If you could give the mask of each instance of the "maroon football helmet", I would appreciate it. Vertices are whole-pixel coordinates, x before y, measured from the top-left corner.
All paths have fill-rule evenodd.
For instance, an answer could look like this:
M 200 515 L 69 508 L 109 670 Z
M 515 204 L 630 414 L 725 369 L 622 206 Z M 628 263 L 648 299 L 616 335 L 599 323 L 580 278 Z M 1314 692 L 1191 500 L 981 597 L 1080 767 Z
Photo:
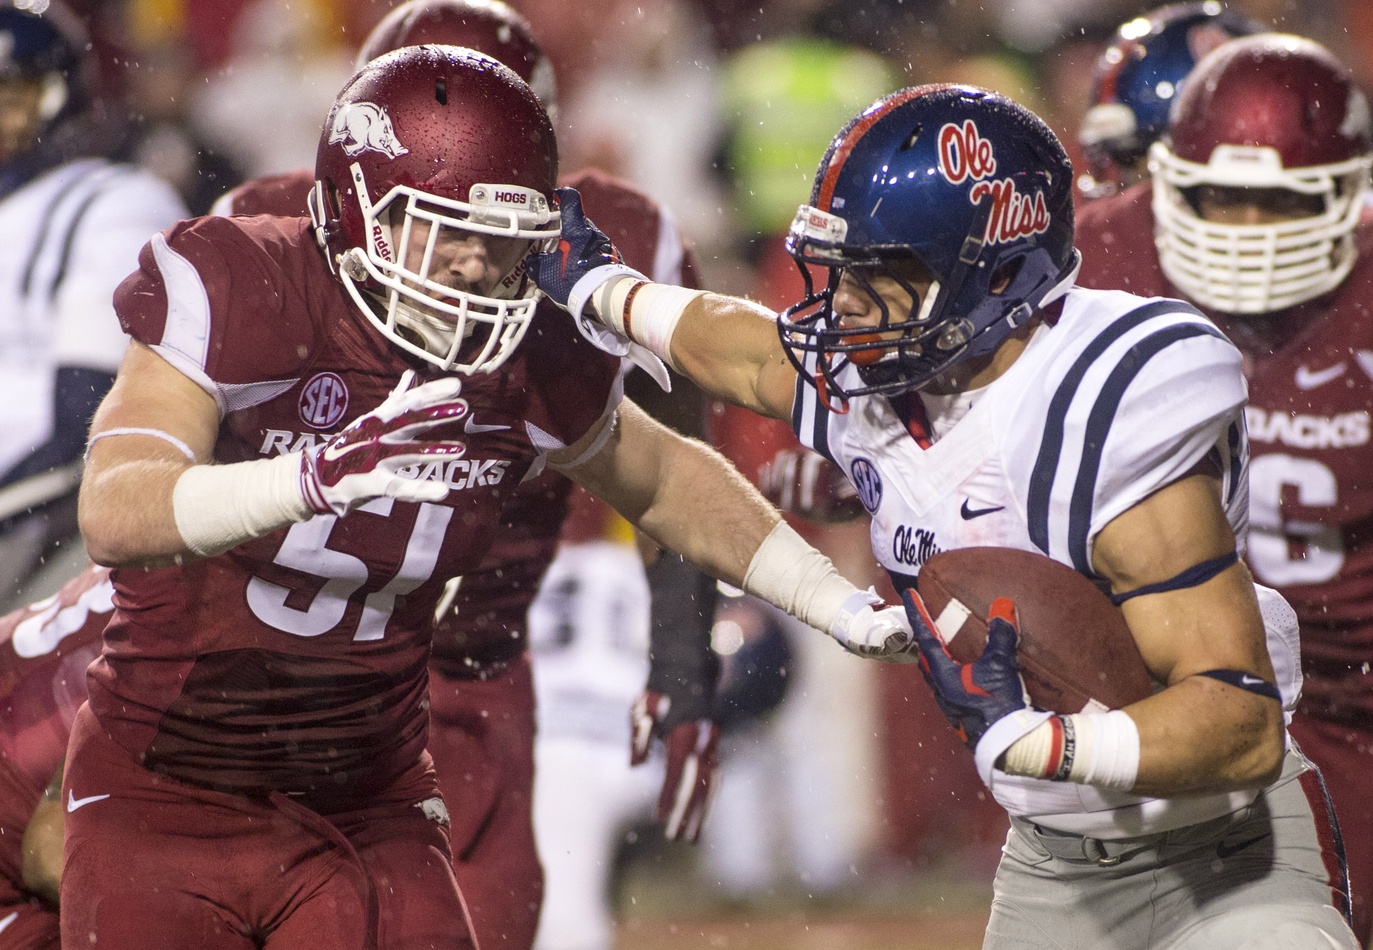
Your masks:
M 1335 288 L 1352 269 L 1356 252 L 1353 233 L 1361 214 L 1373 159 L 1373 124 L 1367 99 L 1347 69 L 1327 49 L 1308 39 L 1279 34 L 1261 34 L 1230 41 L 1201 59 L 1175 103 L 1166 136 L 1151 148 L 1157 244 L 1164 272 L 1177 287 L 1202 304 L 1227 313 L 1272 313 L 1313 298 Z M 1309 215 L 1269 224 L 1223 223 L 1202 218 L 1190 192 L 1202 185 L 1255 189 L 1281 189 L 1317 199 L 1321 210 Z
M 525 272 L 523 253 L 487 295 L 445 286 L 431 269 L 436 247 L 455 231 L 531 242 L 523 250 L 559 235 L 560 220 L 554 195 L 558 168 L 556 139 L 548 115 L 527 84 L 497 60 L 465 48 L 433 45 L 410 46 L 385 54 L 362 68 L 339 94 L 324 127 L 317 155 L 310 213 L 332 268 L 364 315 L 397 346 L 443 368 L 467 373 L 492 371 L 507 359 L 523 336 L 536 305 L 537 290 Z
M 408 0 L 390 11 L 372 30 L 361 46 L 357 62 L 358 68 L 385 53 L 410 45 L 441 44 L 471 48 L 490 56 L 510 67 L 528 83 L 545 107 L 552 113 L 556 98 L 556 88 L 552 66 L 534 37 L 530 24 L 522 15 L 500 0 Z

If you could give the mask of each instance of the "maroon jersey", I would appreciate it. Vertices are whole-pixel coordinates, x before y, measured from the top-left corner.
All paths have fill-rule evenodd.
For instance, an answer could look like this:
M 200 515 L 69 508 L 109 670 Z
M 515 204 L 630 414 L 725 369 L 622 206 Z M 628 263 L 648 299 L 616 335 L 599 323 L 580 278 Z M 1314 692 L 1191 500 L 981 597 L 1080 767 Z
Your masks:
M 24 890 L 22 838 L 42 794 L 64 759 L 72 724 L 87 694 L 86 668 L 99 653 L 101 634 L 113 611 L 113 590 L 107 569 L 93 566 L 66 584 L 56 595 L 0 617 L 0 741 L 0 880 L 0 919 L 8 946 L 34 947 L 51 945 L 41 938 L 45 933 L 56 946 L 56 919 L 39 914 L 32 920 L 15 920 L 11 930 L 8 919 L 17 908 L 22 915 L 32 898 Z
M 1357 233 L 1359 256 L 1354 269 L 1338 288 L 1323 297 L 1279 313 L 1255 318 L 1208 314 L 1243 352 L 1250 391 L 1246 417 L 1250 449 L 1250 523 L 1247 560 L 1258 581 L 1280 590 L 1300 616 L 1305 680 L 1303 710 L 1325 718 L 1366 720 L 1373 712 L 1373 678 L 1365 669 L 1373 657 L 1373 476 L 1373 429 L 1370 425 L 1373 383 L 1373 215 L 1366 213 Z M 1154 243 L 1148 182 L 1080 208 L 1076 239 L 1084 261 L 1079 283 L 1089 287 L 1121 289 L 1145 296 L 1180 296 L 1161 273 Z
M 609 508 L 586 492 L 573 493 L 570 479 L 548 470 L 522 484 L 506 505 L 501 528 L 481 568 L 462 577 L 442 602 L 433 647 L 433 667 L 452 677 L 480 677 L 503 668 L 526 647 L 525 616 L 561 535 L 569 540 L 584 540 L 608 521 Z M 696 288 L 699 283 L 695 261 L 673 221 L 652 199 L 618 179 L 592 168 L 570 176 L 562 183 L 580 191 L 587 214 L 611 239 L 627 263 L 657 281 Z M 306 215 L 306 199 L 315 179 L 311 170 L 299 170 L 250 180 L 226 194 L 215 206 L 223 214 Z M 556 309 L 545 300 L 539 312 Z
M 56 595 L 0 617 L 0 694 L 4 697 L 0 712 L 0 753 L 38 789 L 46 787 L 64 758 L 72 721 L 87 695 L 86 669 L 100 651 L 101 635 L 113 611 L 113 592 L 108 569 L 92 566 L 65 585 Z
M 470 404 L 464 457 L 419 466 L 415 477 L 445 480 L 451 492 L 442 503 L 413 504 L 378 498 L 342 518 L 323 515 L 253 540 L 218 556 L 172 568 L 114 570 L 117 609 L 90 677 L 91 708 L 112 738 L 149 768 L 192 783 L 237 792 L 277 789 L 325 800 L 354 798 L 411 768 L 424 747 L 426 666 L 434 611 L 447 579 L 477 569 L 497 530 L 501 507 L 541 454 L 582 438 L 618 399 L 618 361 L 584 341 L 565 313 L 541 310 L 515 356 L 499 372 L 463 377 L 462 397 Z M 160 354 L 213 396 L 223 412 L 214 458 L 226 464 L 315 446 L 382 402 L 406 369 L 416 369 L 421 384 L 438 372 L 409 362 L 364 319 L 329 272 L 305 218 L 256 216 L 193 219 L 154 237 L 140 257 L 140 267 L 115 293 L 116 310 L 127 333 Z

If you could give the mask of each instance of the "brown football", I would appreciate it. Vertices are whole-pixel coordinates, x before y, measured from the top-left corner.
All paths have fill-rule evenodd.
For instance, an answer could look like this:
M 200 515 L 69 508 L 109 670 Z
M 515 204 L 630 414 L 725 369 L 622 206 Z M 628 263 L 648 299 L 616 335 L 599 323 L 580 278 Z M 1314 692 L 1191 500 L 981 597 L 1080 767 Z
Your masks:
M 995 598 L 1008 597 L 1016 603 L 1020 626 L 1018 657 L 1029 696 L 1037 707 L 1068 715 L 1092 707 L 1120 708 L 1150 696 L 1152 680 L 1120 609 L 1084 575 L 1046 556 L 1023 550 L 995 547 L 973 547 L 938 553 L 921 566 L 917 588 L 953 658 L 967 664 L 979 658 L 986 640 L 988 611 Z

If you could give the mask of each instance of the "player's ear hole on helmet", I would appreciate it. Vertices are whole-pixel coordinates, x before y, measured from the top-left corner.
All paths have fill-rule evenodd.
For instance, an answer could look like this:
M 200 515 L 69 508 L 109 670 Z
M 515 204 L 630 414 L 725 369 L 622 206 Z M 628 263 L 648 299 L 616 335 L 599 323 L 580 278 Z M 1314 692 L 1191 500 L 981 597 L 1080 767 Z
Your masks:
M 1025 263 L 1025 258 L 1021 256 L 1004 262 L 993 272 L 989 284 L 989 293 L 998 296 L 1003 294 L 1012 285 Z

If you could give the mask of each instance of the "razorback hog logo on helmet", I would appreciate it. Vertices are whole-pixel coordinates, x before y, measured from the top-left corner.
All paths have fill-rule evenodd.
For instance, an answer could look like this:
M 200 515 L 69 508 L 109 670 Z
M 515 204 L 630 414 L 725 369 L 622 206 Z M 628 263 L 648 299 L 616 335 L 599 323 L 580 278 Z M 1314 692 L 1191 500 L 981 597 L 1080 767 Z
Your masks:
M 354 102 L 343 105 L 335 115 L 329 138 L 329 144 L 342 143 L 345 154 L 351 157 L 367 150 L 379 151 L 392 160 L 409 152 L 399 143 L 389 116 L 380 106 L 369 102 Z
M 997 170 L 997 160 L 992 142 L 982 136 L 975 122 L 969 119 L 960 124 L 946 123 L 940 130 L 938 138 L 939 169 L 949 184 L 960 185 L 970 180 L 974 183 L 968 193 L 969 202 L 976 205 L 989 196 L 993 204 L 983 240 L 989 244 L 1004 243 L 1048 231 L 1050 218 L 1042 191 L 1036 191 L 1031 195 L 1020 194 L 1012 177 L 991 180 Z

